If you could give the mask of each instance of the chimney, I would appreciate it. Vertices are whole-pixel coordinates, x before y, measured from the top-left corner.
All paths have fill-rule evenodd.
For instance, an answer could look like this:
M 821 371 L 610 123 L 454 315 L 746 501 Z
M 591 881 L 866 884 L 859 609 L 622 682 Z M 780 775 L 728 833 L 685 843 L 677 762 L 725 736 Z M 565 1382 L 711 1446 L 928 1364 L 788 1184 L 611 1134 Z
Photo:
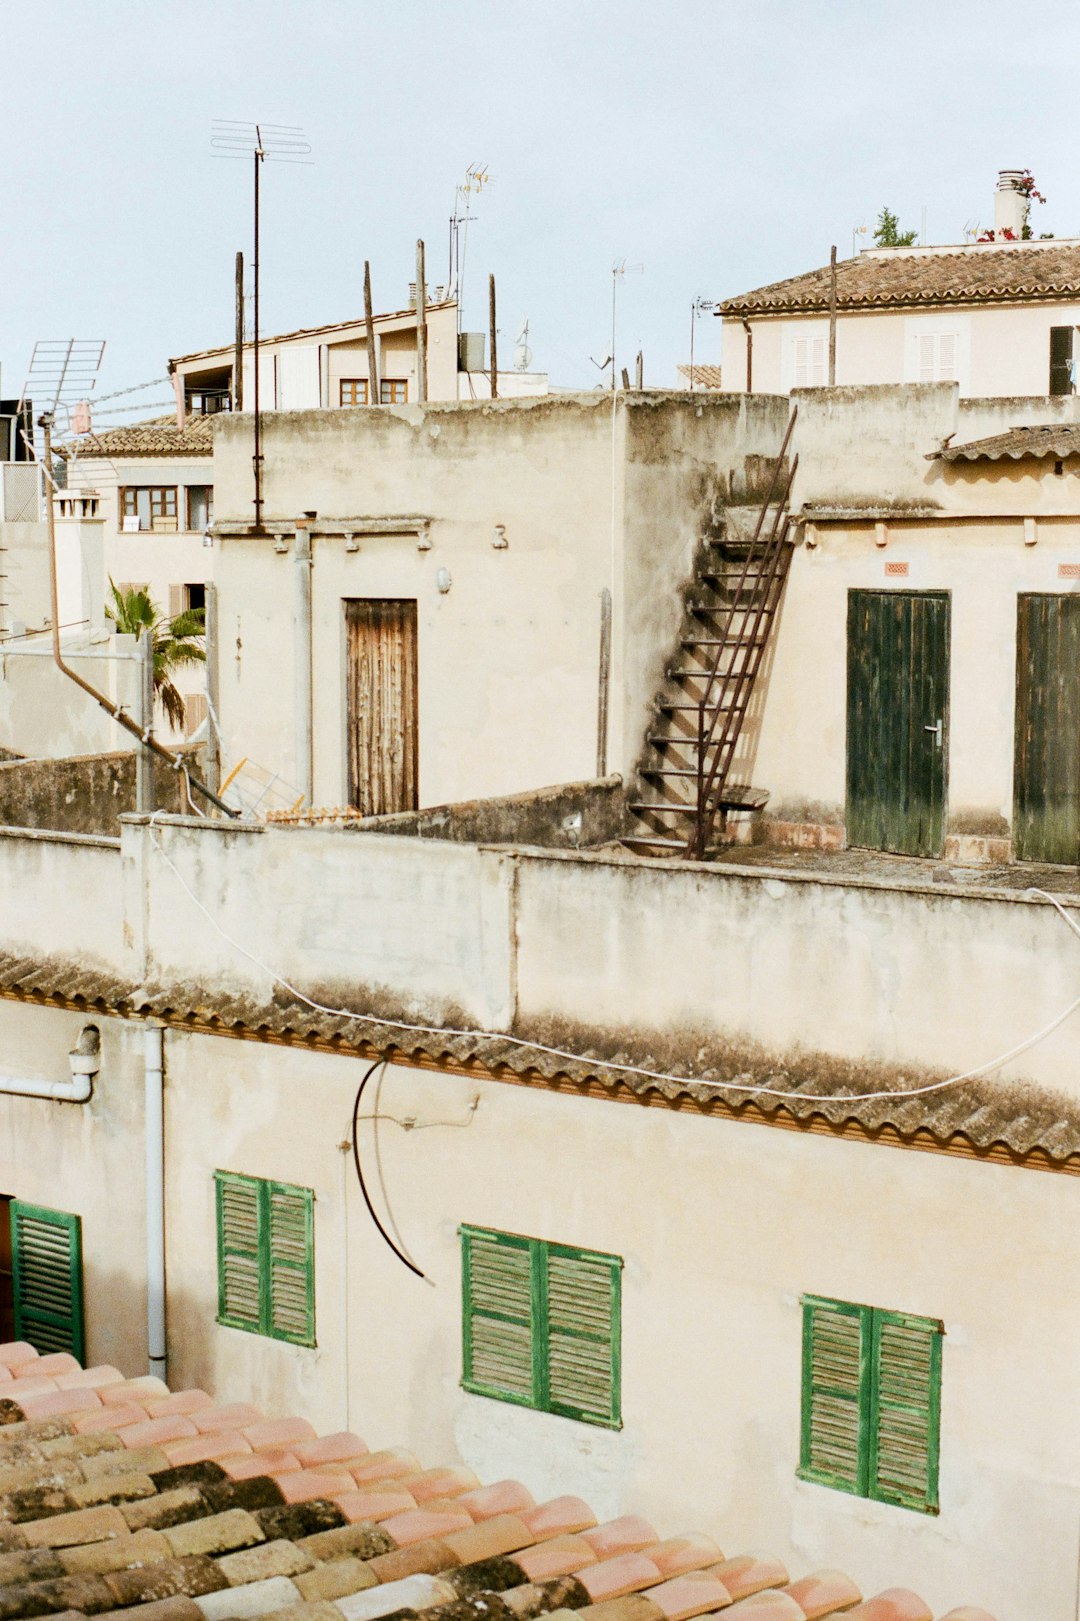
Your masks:
M 995 194 L 994 236 L 998 240 L 1022 239 L 1031 203 L 1021 188 L 1026 173 L 1022 170 L 1004 170 L 999 172 Z

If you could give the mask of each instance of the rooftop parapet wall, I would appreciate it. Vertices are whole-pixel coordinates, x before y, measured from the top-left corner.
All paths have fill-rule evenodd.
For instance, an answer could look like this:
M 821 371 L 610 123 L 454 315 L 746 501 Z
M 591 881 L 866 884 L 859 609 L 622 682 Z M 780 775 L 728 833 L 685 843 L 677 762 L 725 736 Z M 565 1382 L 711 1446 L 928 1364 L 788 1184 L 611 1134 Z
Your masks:
M 690 1074 L 756 1049 L 755 1073 L 814 1052 L 836 1063 L 839 1080 L 853 1063 L 891 1066 L 911 1083 L 977 1067 L 1013 1047 L 1067 1008 L 1080 987 L 1080 947 L 1052 906 L 1028 896 L 948 885 L 796 875 L 733 868 L 626 861 L 601 854 L 502 850 L 430 840 L 312 830 L 223 828 L 220 824 L 129 819 L 124 825 L 130 977 L 144 983 L 206 988 L 208 996 L 242 999 L 257 1024 L 258 1005 L 300 989 L 320 1004 L 437 1027 L 446 1024 L 537 1036 L 573 1028 L 612 1050 L 622 1042 L 644 1051 L 653 1038 Z M 1074 1017 L 994 1079 L 994 1087 L 1023 1076 L 1077 1096 Z
M 1080 463 L 1068 464 L 1064 476 L 1053 476 L 1053 463 L 1030 461 L 943 463 L 933 457 L 945 444 L 958 445 L 1017 427 L 1077 421 L 1080 399 L 1065 397 L 1015 397 L 960 399 L 954 382 L 801 389 L 793 392 L 792 403 L 799 410 L 795 441 L 800 463 L 793 495 L 794 510 L 823 511 L 834 517 L 890 516 L 897 520 L 942 519 L 982 516 L 1080 516 Z
M 38 964 L 53 957 L 122 973 L 124 965 L 124 901 L 121 882 L 121 853 L 119 840 L 91 836 L 0 827 L 0 927 L 6 951 Z

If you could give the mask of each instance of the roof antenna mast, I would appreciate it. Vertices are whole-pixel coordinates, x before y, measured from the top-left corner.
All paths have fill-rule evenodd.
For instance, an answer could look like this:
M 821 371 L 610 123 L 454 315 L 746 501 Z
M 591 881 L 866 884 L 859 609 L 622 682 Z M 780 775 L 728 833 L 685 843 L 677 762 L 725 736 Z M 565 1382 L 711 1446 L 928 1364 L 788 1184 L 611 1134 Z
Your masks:
M 259 349 L 260 334 L 259 315 L 260 280 L 260 169 L 265 161 L 308 164 L 311 148 L 301 127 L 228 120 L 214 120 L 212 127 L 211 145 L 217 156 L 253 161 L 253 388 L 254 447 L 253 451 L 255 534 L 263 533 L 263 473 Z

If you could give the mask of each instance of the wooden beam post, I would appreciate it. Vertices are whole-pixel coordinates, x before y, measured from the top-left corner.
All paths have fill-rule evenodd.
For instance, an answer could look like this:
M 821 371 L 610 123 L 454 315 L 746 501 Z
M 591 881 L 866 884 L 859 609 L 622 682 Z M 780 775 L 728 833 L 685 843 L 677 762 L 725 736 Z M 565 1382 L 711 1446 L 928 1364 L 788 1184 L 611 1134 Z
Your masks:
M 370 262 L 365 260 L 364 267 L 364 302 L 368 371 L 368 404 L 378 405 L 380 401 L 378 366 L 371 287 Z
M 425 246 L 423 240 L 418 240 L 416 260 L 416 307 L 417 329 L 416 344 L 417 366 L 417 396 L 420 403 L 427 400 L 426 284 L 425 279 Z
M 837 248 L 833 244 L 830 255 L 829 349 L 828 354 L 828 386 L 835 386 L 836 380 L 837 293 Z

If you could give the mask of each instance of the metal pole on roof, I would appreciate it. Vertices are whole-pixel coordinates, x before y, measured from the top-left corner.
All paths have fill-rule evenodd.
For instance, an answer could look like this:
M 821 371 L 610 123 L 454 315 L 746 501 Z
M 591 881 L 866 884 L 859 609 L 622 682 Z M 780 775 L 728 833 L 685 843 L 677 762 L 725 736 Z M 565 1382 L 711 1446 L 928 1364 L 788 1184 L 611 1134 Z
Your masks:
M 254 326 L 253 330 L 254 404 L 254 505 L 256 533 L 262 533 L 262 512 L 263 506 L 260 389 L 259 340 L 260 336 L 259 319 L 260 272 L 259 261 L 260 215 L 260 193 L 259 188 L 260 166 L 263 155 L 256 125 L 256 143 L 253 156 L 254 164 L 254 250 L 253 263 L 254 275 L 253 306 Z
M 154 669 L 154 633 L 152 627 L 147 627 L 138 641 L 137 692 L 137 714 L 140 731 L 146 746 L 136 750 L 136 810 L 137 814 L 150 815 L 154 810 L 153 756 L 150 751 L 153 737 Z
M 490 335 L 490 363 L 491 397 L 494 401 L 498 396 L 497 341 L 496 332 L 496 288 L 495 277 L 492 272 L 489 276 L 489 313 Z
M 237 251 L 235 259 L 235 328 L 232 403 L 232 409 L 236 412 L 241 412 L 243 408 L 243 384 L 242 369 L 244 334 L 244 317 L 243 252 Z

